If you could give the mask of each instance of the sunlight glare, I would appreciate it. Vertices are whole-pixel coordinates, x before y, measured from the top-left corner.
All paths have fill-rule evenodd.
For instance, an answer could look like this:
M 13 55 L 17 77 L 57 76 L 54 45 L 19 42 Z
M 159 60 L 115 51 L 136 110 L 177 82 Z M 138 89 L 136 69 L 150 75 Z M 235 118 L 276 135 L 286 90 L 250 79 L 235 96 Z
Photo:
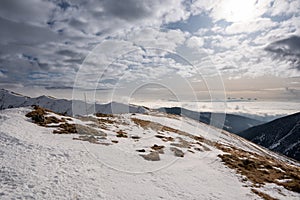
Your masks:
M 227 0 L 223 2 L 222 9 L 222 14 L 227 21 L 234 22 L 246 22 L 252 20 L 255 16 L 254 17 L 255 11 L 255 1 L 253 0 Z

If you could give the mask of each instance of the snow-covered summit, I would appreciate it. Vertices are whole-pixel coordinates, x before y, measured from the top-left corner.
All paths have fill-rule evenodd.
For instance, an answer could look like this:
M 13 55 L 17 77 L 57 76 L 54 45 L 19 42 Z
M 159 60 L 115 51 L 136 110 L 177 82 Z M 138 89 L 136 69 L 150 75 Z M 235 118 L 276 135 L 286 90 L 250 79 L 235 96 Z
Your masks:
M 0 110 L 8 108 L 15 108 L 36 105 L 46 108 L 58 113 L 62 113 L 68 115 L 78 114 L 95 113 L 143 113 L 147 111 L 143 106 L 128 105 L 116 102 L 112 102 L 107 104 L 87 104 L 84 102 L 76 100 L 57 99 L 53 97 L 43 95 L 35 98 L 30 97 L 21 95 L 5 89 L 0 89 Z M 79 107 L 79 111 L 74 113 L 73 110 Z

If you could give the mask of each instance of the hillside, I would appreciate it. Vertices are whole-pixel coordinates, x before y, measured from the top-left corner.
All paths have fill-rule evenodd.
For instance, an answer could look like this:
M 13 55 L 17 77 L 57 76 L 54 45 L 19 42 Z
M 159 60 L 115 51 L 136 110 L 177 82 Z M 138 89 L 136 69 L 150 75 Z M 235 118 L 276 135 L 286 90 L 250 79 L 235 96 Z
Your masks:
M 237 133 L 247 129 L 254 126 L 264 123 L 264 122 L 250 118 L 234 114 L 213 113 L 209 112 L 199 112 L 193 111 L 183 108 L 178 107 L 174 107 L 168 108 L 164 107 L 157 110 L 168 113 L 173 114 L 185 116 L 192 119 L 197 120 L 206 124 L 215 126 L 223 129 L 232 133 Z M 223 119 L 225 118 L 224 124 L 218 123 L 218 119 Z M 216 122 L 211 123 L 212 115 Z
M 300 190 L 299 163 L 276 154 L 237 136 L 185 117 L 156 112 L 129 114 L 98 114 L 74 118 L 60 115 L 49 110 L 37 107 L 7 109 L 0 111 L 0 156 L 2 161 L 1 176 L 1 199 L 23 198 L 34 199 L 181 199 L 252 199 L 300 199 Z
M 255 143 L 265 147 L 273 151 L 278 152 L 285 155 L 300 161 L 300 113 L 296 113 L 291 115 L 274 120 L 268 123 L 253 127 L 239 133 L 237 134 Z

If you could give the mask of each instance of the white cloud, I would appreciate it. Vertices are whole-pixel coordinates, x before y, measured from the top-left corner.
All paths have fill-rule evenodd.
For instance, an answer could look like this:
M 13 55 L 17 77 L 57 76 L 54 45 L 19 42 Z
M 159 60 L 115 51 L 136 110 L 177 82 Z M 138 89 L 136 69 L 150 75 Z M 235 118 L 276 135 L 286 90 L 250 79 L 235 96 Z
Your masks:
M 191 48 L 199 48 L 203 46 L 204 44 L 204 39 L 200 37 L 194 36 L 190 37 L 186 42 L 187 46 Z
M 126 38 L 126 40 L 130 41 L 139 46 L 161 48 L 166 50 L 173 51 L 177 48 L 178 45 L 182 44 L 187 36 L 187 34 L 179 30 L 166 30 L 166 31 L 153 28 L 147 28 L 143 29 L 132 30 L 129 32 L 124 33 L 126 34 L 119 36 L 122 38 Z
M 234 23 L 227 27 L 226 26 L 225 32 L 228 34 L 235 34 L 242 33 L 247 32 L 245 33 L 250 33 L 258 31 L 266 31 L 273 28 L 278 25 L 277 23 L 268 18 L 259 18 L 257 19 L 252 21 L 242 22 L 238 22 Z
M 250 0 L 245 1 L 235 0 L 220 0 L 212 7 L 211 16 L 214 20 L 215 21 L 222 20 L 222 19 L 227 21 L 228 22 L 245 22 L 253 20 L 260 17 L 265 13 L 266 13 L 270 6 L 271 0 L 262 1 Z
M 295 14 L 299 13 L 300 6 L 300 2 L 297 0 L 288 0 L 290 1 L 282 0 L 276 0 L 273 5 L 272 8 L 269 13 L 273 16 L 279 16 Z

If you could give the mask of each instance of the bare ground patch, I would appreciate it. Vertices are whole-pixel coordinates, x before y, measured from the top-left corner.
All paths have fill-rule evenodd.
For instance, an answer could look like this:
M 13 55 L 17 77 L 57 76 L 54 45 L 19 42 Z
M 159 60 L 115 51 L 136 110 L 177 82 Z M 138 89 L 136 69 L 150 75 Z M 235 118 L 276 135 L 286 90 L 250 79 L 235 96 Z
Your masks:
M 230 147 L 220 144 L 216 144 L 217 148 L 228 154 L 218 155 L 222 160 L 227 167 L 234 169 L 240 174 L 248 178 L 253 184 L 257 186 L 263 185 L 266 183 L 274 183 L 283 187 L 289 190 L 300 193 L 300 167 L 291 165 L 280 161 L 268 156 L 263 156 L 255 153 L 249 152 L 230 146 Z M 289 180 L 287 181 L 279 181 L 281 180 Z

